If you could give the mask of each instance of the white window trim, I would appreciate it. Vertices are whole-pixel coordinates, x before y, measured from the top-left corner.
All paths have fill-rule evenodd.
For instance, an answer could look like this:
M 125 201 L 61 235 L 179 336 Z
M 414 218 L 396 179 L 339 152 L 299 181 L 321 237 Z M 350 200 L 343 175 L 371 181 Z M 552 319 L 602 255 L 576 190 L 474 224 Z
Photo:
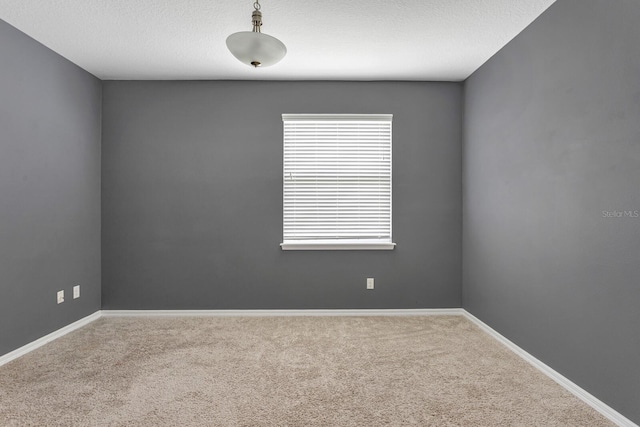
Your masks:
M 393 115 L 391 114 L 282 114 L 283 121 L 311 121 L 330 120 L 334 118 L 339 118 L 346 121 L 350 120 L 355 121 L 392 121 Z
M 283 250 L 393 250 L 397 244 L 384 241 L 374 242 L 350 241 L 300 241 L 296 242 L 288 242 L 279 244 Z
M 389 239 L 354 239 L 326 240 L 293 240 L 285 241 L 280 244 L 281 250 L 310 250 L 314 251 L 319 250 L 394 250 L 396 245 Z M 315 121 L 328 120 L 339 118 L 346 121 L 350 120 L 365 121 L 392 121 L 394 115 L 390 114 L 282 114 L 283 121 Z M 389 224 L 390 230 L 390 234 L 392 237 L 392 201 L 390 205 L 391 224 Z M 390 185 L 392 185 L 392 171 L 390 177 Z

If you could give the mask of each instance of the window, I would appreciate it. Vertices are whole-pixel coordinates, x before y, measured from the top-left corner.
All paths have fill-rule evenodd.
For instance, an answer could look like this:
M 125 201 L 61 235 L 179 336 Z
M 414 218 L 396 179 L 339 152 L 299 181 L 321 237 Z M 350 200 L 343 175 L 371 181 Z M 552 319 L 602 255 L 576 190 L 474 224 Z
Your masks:
M 395 245 L 391 240 L 392 162 L 392 115 L 329 115 L 283 114 L 284 137 L 283 188 L 283 250 L 393 249 Z

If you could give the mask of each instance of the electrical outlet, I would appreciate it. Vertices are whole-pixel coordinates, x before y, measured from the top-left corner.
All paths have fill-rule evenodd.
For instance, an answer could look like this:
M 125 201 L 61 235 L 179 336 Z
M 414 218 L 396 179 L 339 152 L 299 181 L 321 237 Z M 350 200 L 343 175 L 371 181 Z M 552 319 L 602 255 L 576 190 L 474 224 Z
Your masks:
M 80 285 L 77 285 L 73 287 L 73 299 L 76 299 L 80 297 Z
M 374 278 L 367 278 L 367 289 L 374 289 Z
M 60 304 L 64 302 L 64 290 L 62 290 L 57 292 L 57 304 Z

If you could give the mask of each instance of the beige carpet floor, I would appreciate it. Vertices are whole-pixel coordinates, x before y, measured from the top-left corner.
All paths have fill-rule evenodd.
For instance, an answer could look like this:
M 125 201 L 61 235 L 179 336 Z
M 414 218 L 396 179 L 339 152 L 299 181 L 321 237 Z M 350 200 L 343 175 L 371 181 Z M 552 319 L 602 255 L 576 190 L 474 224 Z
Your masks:
M 102 318 L 0 368 L 0 426 L 11 426 L 452 426 L 611 426 L 608 421 L 461 316 L 404 317 L 232 317 L 132 318 Z

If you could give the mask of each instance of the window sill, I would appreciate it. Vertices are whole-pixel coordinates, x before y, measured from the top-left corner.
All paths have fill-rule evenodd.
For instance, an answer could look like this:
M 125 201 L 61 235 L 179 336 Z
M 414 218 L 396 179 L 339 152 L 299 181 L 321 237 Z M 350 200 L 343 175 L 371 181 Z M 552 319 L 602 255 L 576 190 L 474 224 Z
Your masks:
M 280 244 L 282 250 L 288 251 L 291 250 L 394 250 L 396 243 L 382 242 L 369 242 L 365 243 L 345 242 L 329 242 L 325 243 L 313 242 L 315 243 L 307 242 L 306 243 L 300 242 L 288 242 Z

